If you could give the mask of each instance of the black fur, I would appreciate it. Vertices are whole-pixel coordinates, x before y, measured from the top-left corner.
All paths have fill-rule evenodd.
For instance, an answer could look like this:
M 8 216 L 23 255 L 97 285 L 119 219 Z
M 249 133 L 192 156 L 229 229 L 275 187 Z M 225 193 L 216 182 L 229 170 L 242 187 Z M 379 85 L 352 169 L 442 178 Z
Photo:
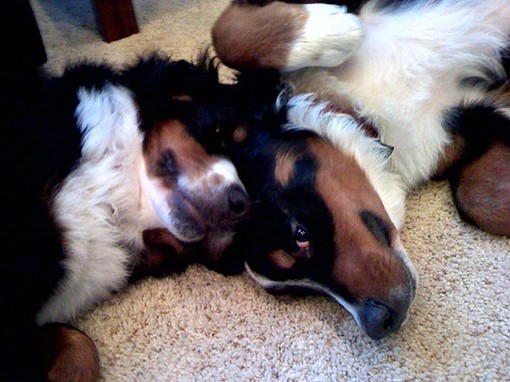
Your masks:
M 186 61 L 182 60 L 170 62 L 166 59 L 155 55 L 144 59 L 137 65 L 123 73 L 122 84 L 133 90 L 140 108 L 142 128 L 148 134 L 156 121 L 166 119 L 177 119 L 183 121 L 192 135 L 210 152 L 217 152 L 223 138 L 223 131 L 232 124 L 231 113 L 226 98 L 229 93 L 229 86 L 219 83 L 216 63 L 204 54 L 199 57 L 196 65 L 191 65 Z M 188 102 L 176 100 L 171 98 L 184 94 L 191 96 L 195 102 Z
M 484 106 L 474 106 L 469 108 L 457 108 L 452 110 L 447 118 L 447 127 L 450 131 L 460 134 L 466 142 L 466 149 L 458 166 L 463 166 L 478 158 L 490 148 L 490 146 L 497 142 L 501 142 L 510 148 L 510 120 L 499 112 L 494 107 Z

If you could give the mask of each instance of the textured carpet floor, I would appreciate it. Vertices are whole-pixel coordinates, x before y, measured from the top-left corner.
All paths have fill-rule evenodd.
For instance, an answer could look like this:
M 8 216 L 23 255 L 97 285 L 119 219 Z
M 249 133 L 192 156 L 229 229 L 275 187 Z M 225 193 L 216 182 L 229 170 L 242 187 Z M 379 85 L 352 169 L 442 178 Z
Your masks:
M 420 276 L 419 292 L 407 327 L 377 343 L 364 335 L 345 311 L 327 298 L 313 297 L 283 301 L 266 294 L 245 275 L 229 278 L 210 272 L 199 266 L 193 266 L 185 274 L 160 280 L 149 279 L 127 290 L 81 318 L 76 325 L 87 332 L 97 343 L 101 357 L 103 381 L 407 381 L 495 381 L 510 380 L 510 238 L 492 237 L 465 224 L 457 217 L 446 183 L 432 183 L 409 195 L 407 222 L 402 234 L 404 243 L 415 263 Z M 98 32 L 90 2 L 83 0 L 32 0 L 49 57 L 47 68 L 59 74 L 65 64 L 80 59 L 103 59 L 121 65 L 152 49 L 158 49 L 177 58 L 192 59 L 201 47 L 209 43 L 209 28 L 229 0 L 139 0 L 134 2 L 141 33 L 113 43 L 103 43 Z

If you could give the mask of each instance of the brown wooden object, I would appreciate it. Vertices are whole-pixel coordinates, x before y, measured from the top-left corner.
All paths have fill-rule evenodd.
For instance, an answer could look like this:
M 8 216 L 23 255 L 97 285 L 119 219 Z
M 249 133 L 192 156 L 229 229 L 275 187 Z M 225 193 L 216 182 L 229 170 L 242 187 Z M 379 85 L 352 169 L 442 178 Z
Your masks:
M 106 42 L 110 42 L 118 40 L 139 32 L 136 18 L 132 2 L 131 0 L 95 0 L 93 1 L 95 8 L 96 14 L 103 38 Z

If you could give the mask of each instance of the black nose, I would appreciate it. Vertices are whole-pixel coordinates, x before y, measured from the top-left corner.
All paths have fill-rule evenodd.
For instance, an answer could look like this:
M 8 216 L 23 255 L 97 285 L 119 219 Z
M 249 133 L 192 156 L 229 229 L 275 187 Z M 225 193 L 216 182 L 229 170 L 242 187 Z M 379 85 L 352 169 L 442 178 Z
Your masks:
M 369 337 L 375 340 L 381 339 L 399 328 L 403 320 L 396 319 L 397 314 L 392 309 L 382 302 L 372 299 L 368 299 L 365 303 L 360 313 L 360 317 L 361 325 Z
M 249 199 L 248 195 L 242 187 L 238 185 L 232 185 L 228 193 L 228 201 L 230 210 L 237 216 L 242 216 L 247 212 L 249 203 Z

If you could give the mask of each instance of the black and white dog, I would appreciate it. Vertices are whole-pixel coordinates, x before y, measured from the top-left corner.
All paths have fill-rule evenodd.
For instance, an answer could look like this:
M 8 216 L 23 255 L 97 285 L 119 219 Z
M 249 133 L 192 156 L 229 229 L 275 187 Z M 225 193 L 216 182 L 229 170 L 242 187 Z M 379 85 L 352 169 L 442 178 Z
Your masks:
M 210 60 L 203 58 L 196 64 L 171 60 L 153 55 L 124 70 L 115 70 L 105 65 L 81 64 L 69 69 L 61 77 L 53 78 L 38 74 L 18 76 L 12 73 L 1 73 L 0 147 L 3 181 L 1 202 L 4 221 L 0 243 L 2 321 L 0 327 L 0 346 L 2 357 L 0 375 L 1 381 L 94 381 L 98 375 L 98 360 L 94 343 L 83 333 L 66 324 L 80 313 L 124 287 L 128 282 L 148 274 L 163 275 L 192 261 L 215 262 L 232 239 L 234 224 L 244 216 L 248 205 L 248 197 L 232 163 L 219 154 L 219 126 L 227 125 L 231 114 L 228 104 L 223 102 L 224 86 L 219 83 L 216 67 Z
M 510 93 L 504 58 L 510 43 L 510 2 L 506 0 L 370 0 L 362 5 L 359 1 L 308 4 L 304 1 L 235 0 L 217 20 L 212 31 L 215 48 L 224 63 L 242 72 L 240 79 L 252 77 L 247 93 L 260 91 L 257 69 L 276 69 L 290 90 L 274 100 L 276 111 L 266 110 L 256 123 L 234 131 L 231 144 L 234 161 L 253 201 L 252 217 L 236 237 L 232 246 L 247 249 L 245 261 L 250 274 L 267 289 L 281 291 L 297 287 L 310 288 L 328 294 L 345 307 L 369 336 L 378 340 L 396 330 L 405 322 L 415 294 L 416 274 L 397 233 L 404 223 L 406 192 L 419 184 L 439 175 L 448 176 L 460 214 L 468 221 L 494 234 L 510 235 Z

